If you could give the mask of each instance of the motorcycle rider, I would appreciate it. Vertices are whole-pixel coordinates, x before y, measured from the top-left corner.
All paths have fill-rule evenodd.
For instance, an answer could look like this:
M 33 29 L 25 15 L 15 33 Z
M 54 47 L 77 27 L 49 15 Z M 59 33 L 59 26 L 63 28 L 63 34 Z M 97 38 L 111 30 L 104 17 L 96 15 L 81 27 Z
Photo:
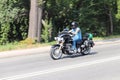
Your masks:
M 82 41 L 82 36 L 80 28 L 78 26 L 77 22 L 73 21 L 72 24 L 71 22 L 72 28 L 69 32 L 73 34 L 75 36 L 72 37 L 73 41 L 72 46 L 72 50 L 74 50 L 76 52 L 77 51 L 76 46 L 77 41 Z

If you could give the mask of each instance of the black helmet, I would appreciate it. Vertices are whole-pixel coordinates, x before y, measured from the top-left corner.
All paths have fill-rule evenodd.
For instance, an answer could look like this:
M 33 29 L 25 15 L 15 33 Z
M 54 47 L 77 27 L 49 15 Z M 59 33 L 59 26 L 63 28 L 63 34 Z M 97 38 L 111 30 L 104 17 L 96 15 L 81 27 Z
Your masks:
M 70 24 L 73 26 L 77 26 L 78 25 L 77 22 L 74 21 Z
M 74 20 L 71 24 L 72 26 L 77 27 L 78 25 Z

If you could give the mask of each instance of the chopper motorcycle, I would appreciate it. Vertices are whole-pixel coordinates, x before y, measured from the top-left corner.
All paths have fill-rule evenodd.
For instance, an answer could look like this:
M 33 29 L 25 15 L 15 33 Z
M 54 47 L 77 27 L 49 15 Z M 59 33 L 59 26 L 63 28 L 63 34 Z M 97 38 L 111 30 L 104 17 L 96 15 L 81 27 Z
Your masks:
M 90 53 L 91 52 L 91 48 L 95 45 L 94 44 L 93 40 L 89 38 L 89 34 L 87 33 L 84 35 L 82 41 L 78 41 L 76 44 L 77 51 L 72 50 L 72 36 L 74 36 L 71 32 L 70 34 L 68 30 L 64 30 L 58 34 L 58 37 L 55 37 L 55 39 L 57 42 L 57 44 L 53 45 L 51 48 L 50 55 L 52 59 L 56 60 L 61 59 L 63 54 L 69 55 L 78 54 L 86 55 Z

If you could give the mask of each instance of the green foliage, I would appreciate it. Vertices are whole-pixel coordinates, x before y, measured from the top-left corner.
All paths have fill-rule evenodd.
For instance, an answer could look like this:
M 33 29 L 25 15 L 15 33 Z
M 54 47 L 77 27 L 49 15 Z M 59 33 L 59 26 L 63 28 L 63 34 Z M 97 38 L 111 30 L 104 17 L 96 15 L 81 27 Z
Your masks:
M 0 29 L 1 31 L 0 32 L 1 36 L 0 34 L 1 39 L 0 40 L 0 44 L 2 44 L 2 45 L 6 43 L 8 43 L 9 38 L 8 40 L 9 33 L 8 35 L 10 27 L 9 23 L 5 23 L 7 24 L 2 25 Z
M 114 32 L 115 34 L 119 34 L 120 32 L 120 4 L 120 0 L 38 0 L 38 7 L 43 7 L 43 17 L 42 17 L 44 21 L 42 21 L 43 25 L 42 30 L 42 34 L 41 36 L 44 42 L 49 42 L 51 39 L 52 38 L 57 35 L 57 33 L 67 26 L 70 28 L 71 25 L 69 24 L 73 21 L 77 21 L 82 31 L 82 33 L 89 32 L 96 33 L 98 37 L 99 36 L 105 36 L 110 33 L 110 23 L 109 12 L 111 11 L 112 18 L 113 20 Z M 1 0 L 0 3 L 0 44 L 3 44 L 7 43 L 21 40 L 25 40 L 27 38 L 28 30 L 29 15 L 30 7 L 30 0 Z M 27 42 L 27 41 L 28 40 L 24 41 Z
M 117 14 L 116 16 L 119 20 L 120 18 L 120 0 L 117 0 Z
M 42 35 L 41 36 L 45 43 L 49 42 L 51 36 L 52 24 L 53 23 L 46 21 L 48 20 L 42 20 L 42 25 L 43 23 L 44 28 L 42 32 Z
M 46 1 L 47 0 L 38 0 L 38 5 L 39 7 L 43 6 Z
M 26 1 L 22 0 L 1 0 L 0 3 L 0 44 L 4 44 L 8 42 L 12 42 L 16 40 L 26 39 L 25 38 L 27 37 L 28 21 L 29 7 L 29 0 L 27 1 L 28 3 L 27 2 L 28 6 L 27 4 L 26 6 Z
M 117 29 L 115 28 L 116 26 L 116 20 L 115 16 L 117 8 L 116 0 L 101 0 L 103 1 L 97 0 L 69 0 L 71 1 L 67 0 L 47 0 L 45 4 L 45 9 L 44 14 L 48 14 L 43 16 L 45 17 L 42 18 L 49 19 L 47 20 L 52 19 L 53 27 L 53 33 L 55 34 L 59 31 L 60 31 L 67 26 L 70 26 L 70 24 L 72 21 L 76 21 L 81 24 L 79 24 L 79 25 L 82 31 L 82 33 L 88 32 L 92 32 L 97 34 L 97 36 L 105 36 L 109 34 L 110 32 L 110 16 L 109 18 L 110 12 L 109 14 L 110 10 L 112 12 L 113 26 L 115 26 L 114 29 Z

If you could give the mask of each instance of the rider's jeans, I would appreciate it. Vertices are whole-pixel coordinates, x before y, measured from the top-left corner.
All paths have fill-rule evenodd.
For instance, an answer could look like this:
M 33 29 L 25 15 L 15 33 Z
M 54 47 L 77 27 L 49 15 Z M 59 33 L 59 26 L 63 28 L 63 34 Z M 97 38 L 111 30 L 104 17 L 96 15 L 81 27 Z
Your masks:
M 76 45 L 77 41 L 81 41 L 81 38 L 77 35 L 76 35 L 72 38 L 73 40 L 72 49 L 75 50 L 76 50 Z

